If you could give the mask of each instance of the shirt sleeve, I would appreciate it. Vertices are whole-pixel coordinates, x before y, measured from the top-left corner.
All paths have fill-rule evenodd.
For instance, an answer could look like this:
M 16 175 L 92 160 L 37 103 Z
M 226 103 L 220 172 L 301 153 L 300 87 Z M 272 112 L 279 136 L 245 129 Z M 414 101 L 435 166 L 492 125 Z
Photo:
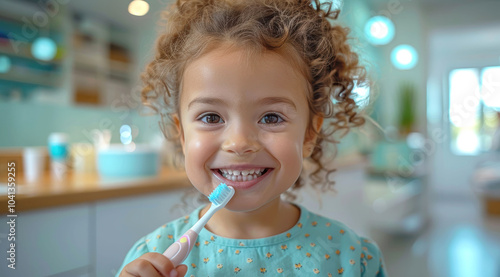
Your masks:
M 373 241 L 369 239 L 362 238 L 362 248 L 361 261 L 362 277 L 386 277 L 388 276 L 386 272 L 385 267 L 383 256 L 377 244 Z
M 146 237 L 143 237 L 137 241 L 131 248 L 128 252 L 120 268 L 116 274 L 116 277 L 120 277 L 119 276 L 124 267 L 129 263 L 138 258 L 144 254 L 150 252 L 146 244 Z

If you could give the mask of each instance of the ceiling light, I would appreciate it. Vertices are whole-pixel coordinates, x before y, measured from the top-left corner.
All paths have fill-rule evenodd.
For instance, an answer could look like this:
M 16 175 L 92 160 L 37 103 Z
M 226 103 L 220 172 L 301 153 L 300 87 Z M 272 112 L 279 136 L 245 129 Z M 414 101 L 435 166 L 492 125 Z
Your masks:
M 378 45 L 384 45 L 389 43 L 393 38 L 395 33 L 395 29 L 394 25 L 390 19 L 384 16 L 375 16 L 368 20 L 368 21 L 365 25 L 365 33 L 366 37 L 371 44 Z
M 404 70 L 408 70 L 414 68 L 416 65 L 418 60 L 418 56 L 417 52 L 413 46 L 403 44 L 396 47 L 392 50 L 391 55 L 391 60 L 394 66 L 399 69 Z
M 149 5 L 146 1 L 140 0 L 134 0 L 129 4 L 128 9 L 129 13 L 136 16 L 142 16 L 146 14 L 149 10 Z

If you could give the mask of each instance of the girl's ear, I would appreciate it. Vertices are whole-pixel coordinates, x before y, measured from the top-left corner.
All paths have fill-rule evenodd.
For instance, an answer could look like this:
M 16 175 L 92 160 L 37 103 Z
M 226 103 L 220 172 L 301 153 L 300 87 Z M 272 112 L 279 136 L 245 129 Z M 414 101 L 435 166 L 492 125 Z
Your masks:
M 179 139 L 181 144 L 183 153 L 185 154 L 184 151 L 185 140 L 181 123 L 180 118 L 178 114 L 174 114 L 172 117 L 177 131 L 179 135 Z
M 303 150 L 303 158 L 309 158 L 312 153 L 316 145 L 317 138 L 322 126 L 324 118 L 320 116 L 316 115 L 313 116 L 313 117 L 311 129 L 306 130 L 306 136 L 304 141 Z

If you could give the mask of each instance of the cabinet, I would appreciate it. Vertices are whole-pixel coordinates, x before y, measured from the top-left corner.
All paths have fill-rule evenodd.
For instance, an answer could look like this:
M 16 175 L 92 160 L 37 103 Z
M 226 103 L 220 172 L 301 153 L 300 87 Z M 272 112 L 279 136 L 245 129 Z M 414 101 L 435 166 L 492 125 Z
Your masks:
M 96 20 L 84 15 L 75 15 L 73 19 L 72 45 L 73 53 L 73 65 L 72 70 L 74 103 L 92 105 L 117 106 L 114 100 L 120 100 L 120 95 L 129 93 L 131 89 L 131 78 L 132 60 L 130 51 L 128 48 L 131 44 L 130 40 L 131 34 L 125 30 L 119 28 L 102 21 Z
M 52 275 L 73 277 L 78 276 L 114 276 L 121 265 L 126 254 L 135 241 L 167 222 L 184 215 L 185 211 L 171 209 L 179 203 L 186 189 L 179 189 L 167 192 L 86 204 L 54 209 L 48 209 L 31 212 L 19 213 L 17 218 L 16 233 L 16 270 L 9 269 L 5 263 L 0 268 L 0 276 L 48 276 Z M 0 225 L 0 243 L 3 250 L 7 249 L 8 244 L 7 237 L 9 226 L 5 223 Z
M 181 203 L 181 198 L 185 190 L 178 190 L 176 191 L 143 197 L 125 198 L 118 200 L 97 203 L 95 207 L 95 227 L 96 233 L 95 248 L 95 268 L 96 276 L 115 276 L 123 261 L 127 253 L 135 242 L 146 234 L 148 234 L 160 226 L 189 212 L 183 212 L 178 209 L 173 209 L 175 205 Z
M 92 15 L 72 10 L 66 5 L 60 5 L 55 1 L 2 1 L 0 12 L 0 99 L 19 98 L 23 100 L 30 100 L 69 104 L 122 107 L 127 105 L 127 101 L 116 102 L 125 95 L 130 94 L 132 88 L 133 56 L 132 46 L 134 42 L 133 32 Z M 34 42 L 41 37 L 49 38 L 55 43 L 56 53 L 54 58 L 46 61 L 32 55 Z M 47 49 L 43 48 L 41 53 L 48 53 Z
M 91 225 L 92 211 L 90 205 L 77 205 L 60 209 L 51 209 L 17 214 L 16 223 L 16 234 L 15 238 L 16 252 L 15 270 L 8 268 L 5 259 L 0 268 L 0 276 L 22 277 L 27 276 L 47 276 L 63 272 L 67 272 L 66 276 L 87 276 L 91 263 Z M 1 237 L 2 250 L 6 251 L 8 245 L 7 236 L 10 227 L 5 223 L 0 225 L 0 233 L 6 235 Z M 5 216 L 3 221 L 7 221 Z
M 62 13 L 49 14 L 50 10 L 44 10 L 35 4 L 19 3 L 22 1 L 3 1 L 0 11 L 0 96 L 4 96 L 12 91 L 18 91 L 25 93 L 37 88 L 51 88 L 60 86 L 62 81 L 63 61 L 64 53 L 65 49 Z M 36 57 L 33 51 L 36 40 L 42 37 L 47 38 L 54 42 L 57 47 L 54 58 L 47 61 Z M 40 49 L 42 54 L 48 52 L 47 48 L 41 45 Z

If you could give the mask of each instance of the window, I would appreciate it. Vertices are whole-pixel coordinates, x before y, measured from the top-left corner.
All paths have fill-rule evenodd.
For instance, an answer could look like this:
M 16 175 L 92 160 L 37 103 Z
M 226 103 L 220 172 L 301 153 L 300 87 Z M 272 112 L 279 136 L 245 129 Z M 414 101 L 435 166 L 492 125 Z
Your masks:
M 451 138 L 451 149 L 454 154 L 461 155 L 476 155 L 491 150 L 494 136 L 500 134 L 500 66 L 495 67 L 473 68 L 456 69 L 451 71 L 449 75 L 449 115 Z

